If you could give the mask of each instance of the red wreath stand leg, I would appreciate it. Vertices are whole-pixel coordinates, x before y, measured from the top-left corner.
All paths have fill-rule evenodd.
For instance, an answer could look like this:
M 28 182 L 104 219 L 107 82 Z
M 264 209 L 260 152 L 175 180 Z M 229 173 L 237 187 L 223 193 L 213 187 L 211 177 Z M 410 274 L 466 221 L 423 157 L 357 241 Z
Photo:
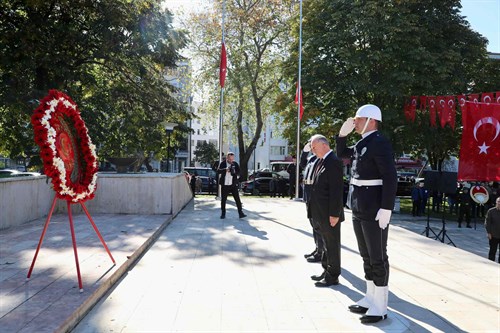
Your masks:
M 80 271 L 76 240 L 74 229 L 74 226 L 71 209 L 71 202 L 67 201 L 68 214 L 71 233 L 72 238 L 72 242 L 75 259 L 78 281 L 80 292 L 83 292 L 83 286 Z M 55 196 L 50 210 L 41 235 L 37 248 L 28 273 L 27 278 L 28 279 L 30 278 L 40 249 L 53 213 L 57 200 L 57 196 Z M 114 264 L 116 263 L 103 238 L 83 202 L 80 203 L 92 226 L 105 249 Z

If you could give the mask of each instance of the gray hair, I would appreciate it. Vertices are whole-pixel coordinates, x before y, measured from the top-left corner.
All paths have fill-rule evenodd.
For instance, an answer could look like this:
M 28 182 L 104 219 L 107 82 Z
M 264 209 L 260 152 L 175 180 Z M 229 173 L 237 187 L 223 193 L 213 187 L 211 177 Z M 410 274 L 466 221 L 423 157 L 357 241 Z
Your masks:
M 326 137 L 320 134 L 316 134 L 312 136 L 310 140 L 311 142 L 316 141 L 323 143 L 329 146 L 329 142 Z

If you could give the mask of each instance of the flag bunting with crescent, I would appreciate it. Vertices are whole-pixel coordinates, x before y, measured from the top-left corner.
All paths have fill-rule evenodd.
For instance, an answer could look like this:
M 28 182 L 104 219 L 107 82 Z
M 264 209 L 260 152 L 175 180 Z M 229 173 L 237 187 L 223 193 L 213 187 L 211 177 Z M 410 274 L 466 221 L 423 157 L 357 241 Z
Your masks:
M 415 118 L 417 111 L 422 114 L 426 114 L 427 109 L 429 114 L 429 123 L 431 127 L 437 127 L 437 122 L 443 129 L 448 124 L 454 131 L 455 127 L 457 108 L 458 105 L 462 117 L 467 108 L 470 107 L 476 111 L 481 103 L 492 104 L 496 104 L 500 105 L 500 91 L 487 93 L 462 95 L 434 96 L 417 96 L 405 97 L 404 102 L 404 115 L 407 122 L 415 122 Z M 462 119 L 462 123 L 467 122 L 467 119 Z
M 475 96 L 466 102 L 466 106 L 462 111 L 462 120 L 463 129 L 461 141 L 458 174 L 458 180 L 465 181 L 500 181 L 500 104 L 477 102 Z M 493 100 L 493 95 L 489 97 Z

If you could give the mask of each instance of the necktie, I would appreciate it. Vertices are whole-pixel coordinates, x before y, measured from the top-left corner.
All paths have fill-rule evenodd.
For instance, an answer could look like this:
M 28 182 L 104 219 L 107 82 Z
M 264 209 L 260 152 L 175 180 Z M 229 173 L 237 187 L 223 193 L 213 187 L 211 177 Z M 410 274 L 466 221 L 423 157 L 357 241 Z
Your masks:
M 317 178 L 323 164 L 323 158 L 319 159 L 316 165 L 313 174 L 313 178 L 315 184 L 317 179 Z

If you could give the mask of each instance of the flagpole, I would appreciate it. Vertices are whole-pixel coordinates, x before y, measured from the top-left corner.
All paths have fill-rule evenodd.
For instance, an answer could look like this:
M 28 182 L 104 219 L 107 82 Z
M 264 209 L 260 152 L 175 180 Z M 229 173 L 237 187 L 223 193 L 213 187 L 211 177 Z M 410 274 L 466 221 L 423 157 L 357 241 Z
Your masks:
M 222 161 L 223 149 L 223 111 L 224 89 L 224 85 L 221 85 L 220 96 L 220 102 L 219 125 L 219 166 Z M 225 20 L 226 0 L 223 1 L 221 31 L 222 29 L 222 44 L 225 49 L 225 33 L 224 28 Z M 221 199 L 221 184 L 217 181 L 218 187 L 218 192 L 217 197 Z M 217 175 L 217 180 L 220 177 Z
M 299 200 L 299 177 L 300 167 L 299 163 L 300 159 L 300 111 L 302 103 L 301 84 L 301 60 L 302 38 L 302 0 L 300 0 L 299 9 L 300 14 L 299 21 L 300 22 L 299 27 L 299 50 L 298 55 L 299 53 L 298 68 L 298 82 L 297 93 L 298 97 L 297 112 L 297 128 L 296 151 L 296 168 L 295 191 L 295 200 Z

